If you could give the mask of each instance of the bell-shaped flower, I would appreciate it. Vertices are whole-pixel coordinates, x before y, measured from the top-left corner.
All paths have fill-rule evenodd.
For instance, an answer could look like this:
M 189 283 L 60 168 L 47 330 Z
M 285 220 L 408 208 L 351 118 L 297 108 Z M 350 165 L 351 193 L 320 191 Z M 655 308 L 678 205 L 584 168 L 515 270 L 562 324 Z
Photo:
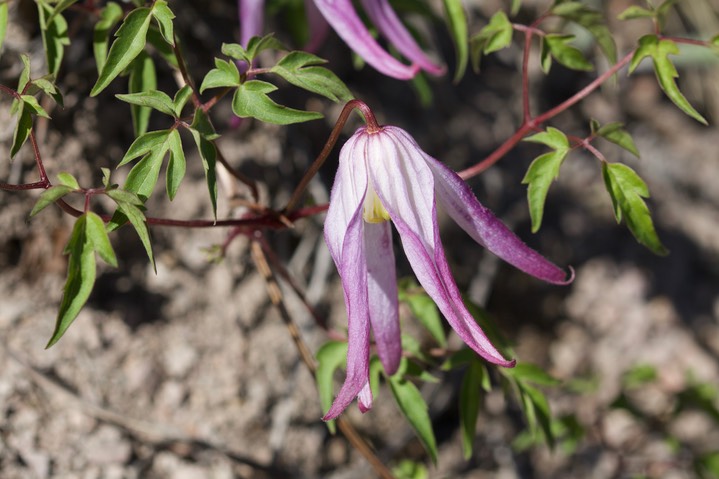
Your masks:
M 397 283 L 390 220 L 398 231 L 404 251 L 417 279 L 462 340 L 479 355 L 493 364 L 510 367 L 516 362 L 504 358 L 488 339 L 466 308 L 448 265 L 439 235 L 437 204 L 477 242 L 502 259 L 530 275 L 551 283 L 566 284 L 572 280 L 563 270 L 526 245 L 486 208 L 481 205 L 467 184 L 454 172 L 421 150 L 413 138 L 401 128 L 386 126 L 378 128 L 360 128 L 342 148 L 325 224 L 325 239 L 341 277 L 348 316 L 348 344 L 346 380 L 324 420 L 330 420 L 338 416 L 356 397 L 363 412 L 372 407 L 372 396 L 369 386 L 370 331 L 373 332 L 377 353 L 388 375 L 397 371 L 402 352 L 399 323 Z

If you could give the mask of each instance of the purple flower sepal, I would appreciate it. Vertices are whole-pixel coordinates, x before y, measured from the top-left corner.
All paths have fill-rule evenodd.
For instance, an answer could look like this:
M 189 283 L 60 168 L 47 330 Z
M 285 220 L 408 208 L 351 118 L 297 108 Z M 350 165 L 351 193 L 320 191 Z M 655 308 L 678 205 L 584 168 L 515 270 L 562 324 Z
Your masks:
M 525 244 L 485 207 L 481 205 L 469 187 L 456 173 L 425 153 L 408 133 L 398 127 L 386 126 L 378 129 L 360 128 L 342 148 L 324 229 L 326 242 L 341 277 L 348 316 L 347 378 L 323 420 L 335 419 L 356 397 L 363 413 L 372 407 L 372 396 L 369 385 L 370 329 L 373 333 L 378 356 L 388 374 L 396 373 L 402 353 L 399 323 L 397 283 L 390 220 L 398 231 L 405 254 L 420 283 L 461 339 L 480 356 L 491 363 L 507 367 L 513 367 L 516 361 L 505 359 L 493 345 L 465 307 L 447 262 L 439 235 L 437 203 L 476 241 L 504 260 L 530 275 L 554 284 L 569 284 L 573 279 L 573 270 L 569 275 Z

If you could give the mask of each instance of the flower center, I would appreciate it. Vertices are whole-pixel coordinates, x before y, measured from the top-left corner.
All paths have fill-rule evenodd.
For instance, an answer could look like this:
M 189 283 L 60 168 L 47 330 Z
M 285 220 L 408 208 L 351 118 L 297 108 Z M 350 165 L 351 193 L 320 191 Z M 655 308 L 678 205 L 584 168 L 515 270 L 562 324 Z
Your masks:
M 390 215 L 381 203 L 380 199 L 370 183 L 363 206 L 363 219 L 369 223 L 381 223 L 390 220 Z

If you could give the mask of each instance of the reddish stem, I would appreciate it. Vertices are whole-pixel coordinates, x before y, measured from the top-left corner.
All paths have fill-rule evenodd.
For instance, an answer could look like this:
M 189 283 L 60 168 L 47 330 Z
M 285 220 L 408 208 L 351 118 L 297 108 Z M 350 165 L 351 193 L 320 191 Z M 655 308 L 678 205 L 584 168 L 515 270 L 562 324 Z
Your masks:
M 617 63 L 581 90 L 568 99 L 553 108 L 538 116 L 524 121 L 515 133 L 487 157 L 478 163 L 458 173 L 460 177 L 466 180 L 475 176 L 481 173 L 493 165 L 503 157 L 510 151 L 522 140 L 525 135 L 534 130 L 540 125 L 564 111 L 586 97 L 617 72 L 631 61 L 635 51 L 631 51 Z
M 381 130 L 374 115 L 368 105 L 362 101 L 354 99 L 348 102 L 342 110 L 328 139 L 320 153 L 301 180 L 282 212 L 290 212 L 298 205 L 305 190 L 310 181 L 317 173 L 331 152 L 338 139 L 342 129 L 346 123 L 352 111 L 355 109 L 359 110 L 364 117 L 367 126 L 366 128 L 368 133 L 375 133 Z

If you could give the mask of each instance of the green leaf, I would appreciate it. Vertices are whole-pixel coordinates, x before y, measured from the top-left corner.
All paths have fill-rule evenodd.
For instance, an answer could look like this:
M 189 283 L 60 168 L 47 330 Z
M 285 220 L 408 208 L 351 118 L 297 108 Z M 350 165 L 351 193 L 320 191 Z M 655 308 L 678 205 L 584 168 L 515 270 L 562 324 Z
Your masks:
M 157 131 L 149 132 L 139 137 L 133 142 L 121 161 L 118 165 L 118 168 L 126 164 L 136 158 L 163 147 L 166 143 L 171 130 L 159 130 Z M 166 152 L 169 146 L 165 147 Z
M 404 459 L 392 468 L 392 473 L 396 479 L 429 479 L 429 474 L 427 468 L 424 464 L 407 459 Z
M 316 374 L 316 379 L 323 413 L 328 411 L 332 403 L 334 396 L 333 378 L 335 371 L 344 365 L 346 361 L 347 349 L 347 342 L 331 341 L 326 343 L 317 351 L 316 356 L 318 364 Z M 331 433 L 335 435 L 336 429 L 335 420 L 327 421 L 327 426 Z
M 558 177 L 560 168 L 569 151 L 569 143 L 566 135 L 556 128 L 549 127 L 546 132 L 542 132 L 526 138 L 525 141 L 540 143 L 550 147 L 555 151 L 538 156 L 531 164 L 521 183 L 529 185 L 527 195 L 532 223 L 532 231 L 537 232 L 541 226 L 546 198 L 551 183 Z
M 106 194 L 107 196 L 117 203 L 126 203 L 135 206 L 141 207 L 145 203 L 136 194 L 129 191 L 117 188 L 107 189 Z
M 56 103 L 62 107 L 64 104 L 64 100 L 62 95 L 55 86 L 53 82 L 54 78 L 49 74 L 31 81 L 26 93 L 33 95 L 39 91 L 41 91 L 45 94 L 53 99 Z
M 160 169 L 165 155 L 169 148 L 169 135 L 166 135 L 162 144 L 145 155 L 131 170 L 125 182 L 124 189 L 136 193 L 141 198 L 145 200 L 150 197 L 158 180 Z
M 511 16 L 515 16 L 519 13 L 520 7 L 521 9 L 522 0 L 512 0 L 512 2 L 510 12 Z
M 232 109 L 235 114 L 242 118 L 252 117 L 264 122 L 282 125 L 297 123 L 323 118 L 322 113 L 298 110 L 277 104 L 267 96 L 267 93 L 277 90 L 276 86 L 266 82 L 257 80 L 250 80 L 239 86 L 233 97 Z
M 261 37 L 254 37 L 249 40 L 246 51 L 247 56 L 251 63 L 261 51 L 270 49 L 277 50 L 285 50 L 285 49 L 281 42 L 275 38 L 273 34 L 271 34 Z M 223 54 L 225 53 L 223 49 Z
M 78 182 L 74 176 L 69 173 L 61 172 L 57 176 L 60 183 L 73 189 L 74 190 L 79 190 L 81 189 Z
M 155 270 L 156 272 L 156 266 L 154 260 L 153 254 L 145 217 L 141 210 L 136 206 L 128 202 L 122 202 L 118 204 L 118 211 L 128 219 L 137 233 L 145 249 L 150 262 Z
M 660 29 L 664 28 L 665 21 L 670 9 L 679 1 L 677 0 L 666 0 L 660 4 L 656 9 L 656 16 Z
M 24 101 L 18 101 L 17 106 L 18 122 L 17 122 L 13 136 L 13 142 L 11 146 L 10 155 L 11 160 L 17 154 L 28 138 L 33 125 L 32 108 Z
M 528 381 L 543 386 L 557 386 L 562 382 L 557 379 L 548 374 L 548 373 L 538 366 L 530 363 L 522 362 L 518 362 L 514 368 L 507 368 L 503 371 L 506 375 L 514 378 L 518 382 L 523 383 Z
M 615 144 L 628 151 L 637 157 L 641 156 L 630 134 L 623 128 L 623 124 L 619 122 L 613 122 L 605 125 L 600 128 L 596 129 L 595 134 Z
M 416 386 L 412 383 L 400 377 L 400 375 L 396 374 L 388 379 L 389 384 L 394 397 L 402 413 L 407 419 L 432 459 L 433 463 L 437 464 L 437 448 L 434 433 L 428 411 L 427 405 Z
M 218 137 L 203 110 L 199 108 L 196 110 L 190 130 L 199 152 L 205 173 L 207 185 L 214 216 L 216 219 L 217 199 L 216 160 L 216 149 L 212 141 Z
M 156 74 L 154 63 L 152 59 L 146 52 L 142 51 L 132 62 L 129 68 L 130 72 L 128 86 L 129 95 L 141 95 L 146 92 L 153 91 L 157 87 Z M 135 136 L 142 136 L 148 129 L 152 106 L 125 100 L 131 103 L 131 112 Z M 115 95 L 122 100 L 121 95 Z
M 86 235 L 87 213 L 77 219 L 65 250 L 65 254 L 69 254 L 68 273 L 54 331 L 46 347 L 51 347 L 60 339 L 87 301 L 93 288 L 96 276 L 96 269 L 95 254 L 92 244 Z
M 176 93 L 173 99 L 173 112 L 175 117 L 177 118 L 181 117 L 182 112 L 187 102 L 191 97 L 193 93 L 192 89 L 189 85 L 185 85 Z
M 541 132 L 526 138 L 523 141 L 538 143 L 545 145 L 555 150 L 569 149 L 569 143 L 565 134 L 556 128 L 548 127 L 545 132 Z
M 476 425 L 479 412 L 481 387 L 485 373 L 485 369 L 478 361 L 474 360 L 470 364 L 464 375 L 460 390 L 459 409 L 462 445 L 465 460 L 469 460 L 473 452 L 473 446 L 476 429 Z
M 604 54 L 612 64 L 617 62 L 617 57 L 616 46 L 613 36 L 611 32 L 605 23 L 604 15 L 600 12 L 584 5 L 580 2 L 567 2 L 558 4 L 552 8 L 552 13 L 561 17 L 569 20 L 585 28 L 595 39 L 600 48 Z
M 618 15 L 618 19 L 623 20 L 628 20 L 646 18 L 655 18 L 655 12 L 638 6 L 630 6 Z
M 281 59 L 270 71 L 280 76 L 293 85 L 323 96 L 335 102 L 346 102 L 352 99 L 353 95 L 342 81 L 332 72 L 326 68 L 317 66 L 327 61 L 306 52 L 295 51 L 290 53 Z
M 645 386 L 657 380 L 658 376 L 656 368 L 651 365 L 643 364 L 645 365 L 636 365 L 622 375 L 622 384 L 624 389 L 634 389 Z
M 673 41 L 666 39 L 660 39 L 655 35 L 646 35 L 639 39 L 639 45 L 631 61 L 629 69 L 629 75 L 633 72 L 644 58 L 651 57 L 654 64 L 654 69 L 660 86 L 674 104 L 691 117 L 703 124 L 708 125 L 707 121 L 695 110 L 680 91 L 676 83 L 676 79 L 679 75 L 677 71 L 668 56 L 680 54 L 677 46 Z
M 39 116 L 50 119 L 50 117 L 46 111 L 41 107 L 36 98 L 30 95 L 21 95 L 21 99 L 24 104 L 23 110 L 37 116 Z
M 170 116 L 175 117 L 174 104 L 172 99 L 164 92 L 156 90 L 145 90 L 137 93 L 127 94 L 117 94 L 116 97 L 121 100 L 134 105 L 138 105 L 151 108 L 159 111 Z
M 619 224 L 623 216 L 628 227 L 639 243 L 647 247 L 657 255 L 668 255 L 668 250 L 663 246 L 656 233 L 648 208 L 643 199 L 649 197 L 649 192 L 646 183 L 629 167 L 619 163 L 605 163 L 603 165 L 603 175 L 606 187 L 612 199 L 616 219 Z
M 92 89 L 90 95 L 95 96 L 105 89 L 141 52 L 144 48 L 148 30 L 151 20 L 151 10 L 147 8 L 138 8 L 129 13 L 118 30 L 115 34 L 116 38 L 111 47 L 106 61 L 95 84 Z
M 548 34 L 543 37 L 544 43 L 553 57 L 561 64 L 570 69 L 582 71 L 590 71 L 594 69 L 593 65 L 587 60 L 579 49 L 568 44 L 576 37 L 574 35 L 556 34 Z
M 241 84 L 239 71 L 234 62 L 230 62 L 215 58 L 215 64 L 216 68 L 210 70 L 204 78 L 200 87 L 200 93 L 203 93 L 206 89 L 222 87 L 233 87 L 238 86 Z
M 99 19 L 94 28 L 93 39 L 93 51 L 97 67 L 98 76 L 102 70 L 105 63 L 108 51 L 109 39 L 110 32 L 123 17 L 123 11 L 121 6 L 114 2 L 108 2 L 106 6 L 101 10 Z
M 61 13 L 79 0 L 59 0 L 56 5 L 52 12 L 51 16 L 48 18 L 48 22 L 52 21 L 56 15 Z
M 532 429 L 536 429 L 538 423 L 549 446 L 553 448 L 554 442 L 554 436 L 551 427 L 552 418 L 549 406 L 545 396 L 542 392 L 535 388 L 526 384 L 519 385 L 521 396 L 529 424 Z
M 513 29 L 511 24 L 506 14 L 502 11 L 498 11 L 491 18 L 488 24 L 470 39 L 470 43 L 471 57 L 474 70 L 479 72 L 479 61 L 482 54 L 486 55 L 497 51 L 507 47 L 511 44 Z
M 2 52 L 2 48 L 6 37 L 8 20 L 8 3 L 9 2 L 5 1 L 0 4 L 0 53 Z
M 49 72 L 56 78 L 64 55 L 64 47 L 70 44 L 70 40 L 68 34 L 68 26 L 66 21 L 63 16 L 59 14 L 52 16 L 53 8 L 43 0 L 37 1 L 42 38 Z
M 168 137 L 170 154 L 166 175 L 166 186 L 168 197 L 172 201 L 175 197 L 186 171 L 186 162 L 180 135 L 178 129 L 173 129 Z
M 92 212 L 87 212 L 86 229 L 87 240 L 91 243 L 93 248 L 105 262 L 117 268 L 117 260 L 109 239 L 103 220 L 96 214 Z
M 453 83 L 458 83 L 464 75 L 467 65 L 469 56 L 468 45 L 468 30 L 467 21 L 463 5 L 461 0 L 443 0 L 444 9 L 447 23 L 453 42 L 456 54 L 456 65 Z
M 24 93 L 24 90 L 30 79 L 30 61 L 28 56 L 24 54 L 21 54 L 20 57 L 23 64 L 23 68 L 18 81 L 17 92 L 21 94 Z
M 34 216 L 49 205 L 68 194 L 74 191 L 74 188 L 64 185 L 57 185 L 43 191 L 30 213 L 30 217 Z
M 715 479 L 719 478 L 719 451 L 705 453 L 694 459 L 694 468 L 697 475 L 702 479 Z
M 157 0 L 154 4 L 152 10 L 152 14 L 158 24 L 160 32 L 164 39 L 169 45 L 173 46 L 175 45 L 173 28 L 173 20 L 175 17 L 174 13 L 169 9 L 168 3 L 164 0 Z
M 425 293 L 410 292 L 406 289 L 419 289 L 415 284 L 410 284 L 408 288 L 402 288 L 399 293 L 399 297 L 400 301 L 407 303 L 412 313 L 428 331 L 441 347 L 447 347 L 447 342 L 445 333 L 440 315 L 436 305 L 432 299 Z

